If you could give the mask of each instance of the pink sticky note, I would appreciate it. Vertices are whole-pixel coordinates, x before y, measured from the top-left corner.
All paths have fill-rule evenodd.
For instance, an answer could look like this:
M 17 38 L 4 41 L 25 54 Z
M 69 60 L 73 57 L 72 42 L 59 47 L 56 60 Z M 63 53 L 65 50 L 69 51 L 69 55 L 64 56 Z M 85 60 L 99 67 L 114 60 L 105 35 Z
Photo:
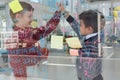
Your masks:
M 70 55 L 73 56 L 79 56 L 78 51 L 77 49 L 70 49 Z

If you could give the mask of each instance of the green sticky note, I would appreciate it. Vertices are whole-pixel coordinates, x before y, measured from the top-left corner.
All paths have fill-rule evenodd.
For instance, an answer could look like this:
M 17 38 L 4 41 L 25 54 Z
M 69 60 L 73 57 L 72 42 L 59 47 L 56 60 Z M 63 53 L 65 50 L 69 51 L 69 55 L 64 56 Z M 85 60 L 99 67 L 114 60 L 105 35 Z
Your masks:
M 21 5 L 18 0 L 15 0 L 9 3 L 9 5 L 10 9 L 14 12 L 12 13 L 16 13 L 23 10 L 22 6 Z

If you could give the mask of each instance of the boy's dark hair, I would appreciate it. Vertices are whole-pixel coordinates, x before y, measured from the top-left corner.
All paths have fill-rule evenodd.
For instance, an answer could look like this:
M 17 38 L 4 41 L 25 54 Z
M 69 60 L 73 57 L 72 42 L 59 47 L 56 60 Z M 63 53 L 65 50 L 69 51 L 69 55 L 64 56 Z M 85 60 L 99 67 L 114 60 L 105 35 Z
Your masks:
M 79 17 L 80 20 L 84 20 L 83 21 L 85 25 L 85 27 L 87 27 L 91 26 L 93 30 L 93 33 L 99 32 L 98 31 L 97 23 L 98 25 L 97 18 L 97 12 L 93 10 L 87 10 L 89 11 L 85 11 L 80 14 Z
M 87 27 L 91 26 L 93 30 L 93 34 L 94 33 L 98 32 L 98 27 L 97 14 L 98 12 L 100 15 L 101 25 L 104 26 L 105 26 L 105 18 L 102 12 L 101 12 L 97 10 L 90 10 L 82 12 L 79 16 L 79 19 L 83 20 L 86 27 Z
M 31 4 L 25 2 L 21 2 L 20 0 L 21 7 L 22 5 L 23 10 L 16 13 L 15 12 L 14 14 L 10 8 L 10 15 L 13 21 L 15 19 L 15 15 L 18 13 L 21 13 L 27 11 L 34 11 L 34 9 Z

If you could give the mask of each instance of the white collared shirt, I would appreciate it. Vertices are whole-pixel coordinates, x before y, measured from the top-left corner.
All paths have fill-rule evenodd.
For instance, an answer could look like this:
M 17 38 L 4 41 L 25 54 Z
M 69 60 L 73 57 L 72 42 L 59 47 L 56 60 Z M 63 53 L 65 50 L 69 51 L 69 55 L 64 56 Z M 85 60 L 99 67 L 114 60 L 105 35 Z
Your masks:
M 90 34 L 86 36 L 85 35 L 85 39 L 88 39 L 92 37 L 97 35 L 99 33 L 93 33 L 91 34 Z

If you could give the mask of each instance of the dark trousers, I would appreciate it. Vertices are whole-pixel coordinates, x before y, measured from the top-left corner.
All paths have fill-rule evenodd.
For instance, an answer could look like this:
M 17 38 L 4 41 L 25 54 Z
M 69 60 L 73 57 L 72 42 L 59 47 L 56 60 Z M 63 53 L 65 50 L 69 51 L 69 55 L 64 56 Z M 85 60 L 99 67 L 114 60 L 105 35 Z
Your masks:
M 94 80 L 103 80 L 103 78 L 101 74 L 96 77 L 92 79 Z M 78 80 L 82 80 L 82 79 L 78 77 Z

